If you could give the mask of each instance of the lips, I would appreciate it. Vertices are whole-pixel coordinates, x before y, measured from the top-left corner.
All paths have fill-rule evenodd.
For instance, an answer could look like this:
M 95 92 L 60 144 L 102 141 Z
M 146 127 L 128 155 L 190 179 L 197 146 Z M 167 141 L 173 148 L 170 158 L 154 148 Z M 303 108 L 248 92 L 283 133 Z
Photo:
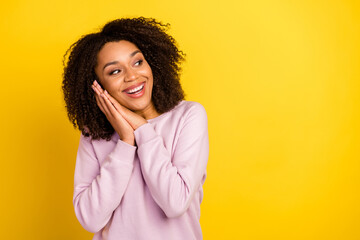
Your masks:
M 142 96 L 144 94 L 145 90 L 145 82 L 141 82 L 143 83 L 136 84 L 131 86 L 127 88 L 122 91 L 124 93 L 128 96 L 134 98 L 138 98 Z
M 145 84 L 145 82 L 140 83 L 135 85 L 133 85 L 123 90 L 122 92 L 124 92 L 128 94 L 133 94 L 143 89 L 143 88 Z

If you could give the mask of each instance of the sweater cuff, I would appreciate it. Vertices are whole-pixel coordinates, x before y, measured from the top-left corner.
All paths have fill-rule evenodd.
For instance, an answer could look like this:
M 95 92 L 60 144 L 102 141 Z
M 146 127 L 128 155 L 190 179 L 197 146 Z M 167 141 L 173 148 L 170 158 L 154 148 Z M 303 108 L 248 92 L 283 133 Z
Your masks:
M 133 163 L 135 156 L 136 151 L 136 147 L 125 142 L 119 139 L 114 149 L 109 155 L 109 157 L 115 160 L 125 162 L 130 164 L 134 164 Z
M 139 146 L 157 137 L 158 136 L 153 127 L 150 123 L 146 123 L 137 128 L 134 132 L 135 139 L 138 146 Z

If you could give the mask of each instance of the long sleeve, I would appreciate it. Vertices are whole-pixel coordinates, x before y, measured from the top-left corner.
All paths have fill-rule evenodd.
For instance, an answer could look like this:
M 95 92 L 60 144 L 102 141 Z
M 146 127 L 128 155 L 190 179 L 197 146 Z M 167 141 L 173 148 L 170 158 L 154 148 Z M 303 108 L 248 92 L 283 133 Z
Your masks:
M 119 140 L 116 144 L 113 150 L 100 165 L 95 153 L 91 140 L 81 135 L 76 162 L 74 178 L 74 188 L 73 203 L 75 210 L 76 217 L 84 228 L 89 231 L 96 233 L 104 227 L 110 219 L 113 212 L 120 203 L 129 181 L 133 168 L 133 164 L 135 156 L 136 147 L 128 144 Z
M 202 180 L 206 174 L 206 168 L 209 152 L 209 147 L 207 123 L 207 118 L 205 110 L 200 104 L 194 104 L 182 117 L 182 124 L 179 125 L 177 130 L 178 136 L 175 140 L 174 149 L 167 149 L 164 145 L 163 138 L 157 134 L 151 123 L 147 123 L 136 129 L 134 133 L 138 148 L 137 152 L 140 160 L 142 174 L 151 194 L 155 201 L 169 218 L 177 217 L 183 214 L 188 208 L 195 194 L 199 189 Z

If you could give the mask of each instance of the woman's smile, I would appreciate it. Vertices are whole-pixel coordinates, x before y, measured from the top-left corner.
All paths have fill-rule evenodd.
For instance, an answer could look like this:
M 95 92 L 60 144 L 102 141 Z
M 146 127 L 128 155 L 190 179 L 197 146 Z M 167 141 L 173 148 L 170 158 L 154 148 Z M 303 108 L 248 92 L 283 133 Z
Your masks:
M 145 91 L 145 82 L 144 82 L 134 85 L 131 86 L 122 91 L 123 92 L 129 96 L 133 98 L 137 98 L 143 96 L 143 95 Z

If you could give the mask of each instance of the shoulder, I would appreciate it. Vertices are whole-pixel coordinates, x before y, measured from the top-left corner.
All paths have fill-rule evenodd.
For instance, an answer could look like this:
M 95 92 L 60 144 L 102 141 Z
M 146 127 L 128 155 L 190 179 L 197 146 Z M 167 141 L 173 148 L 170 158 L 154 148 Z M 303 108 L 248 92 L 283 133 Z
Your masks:
M 183 116 L 196 115 L 205 116 L 206 118 L 206 111 L 204 107 L 200 103 L 192 101 L 188 101 L 182 100 L 173 110 L 174 112 L 179 113 Z
M 152 124 L 158 132 L 162 129 L 166 132 L 170 129 L 174 129 L 177 131 L 186 127 L 195 126 L 201 126 L 201 128 L 207 128 L 207 115 L 204 107 L 200 103 L 192 101 L 187 101 L 183 100 L 171 110 L 165 113 L 154 119 L 149 119 L 148 122 Z
M 192 101 L 188 101 L 182 100 L 184 101 L 179 102 L 176 106 L 169 111 L 164 113 L 161 115 L 153 119 L 149 119 L 148 121 L 155 124 L 167 122 L 180 123 L 189 118 L 190 117 L 195 116 L 199 116 L 206 119 L 206 112 L 204 108 L 200 103 Z
M 180 122 L 183 122 L 185 127 L 186 126 L 190 125 L 200 128 L 198 129 L 206 128 L 207 126 L 207 116 L 206 111 L 202 104 L 192 101 L 182 101 L 177 107 L 177 114 L 181 116 L 182 121 Z

